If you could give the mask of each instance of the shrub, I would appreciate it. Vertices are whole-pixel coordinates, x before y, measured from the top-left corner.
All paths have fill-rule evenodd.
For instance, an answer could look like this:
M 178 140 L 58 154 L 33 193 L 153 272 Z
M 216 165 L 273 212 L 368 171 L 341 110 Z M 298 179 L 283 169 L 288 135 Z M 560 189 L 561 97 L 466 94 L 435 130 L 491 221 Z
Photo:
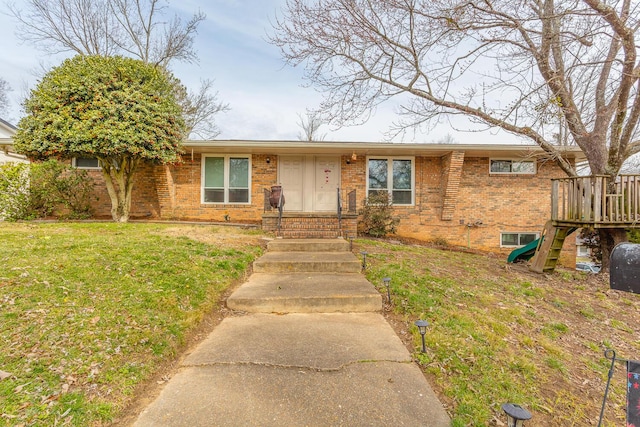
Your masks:
M 29 181 L 29 165 L 22 163 L 13 163 L 11 162 L 0 165 L 0 220 L 14 221 L 27 218 L 30 210 Z
M 92 213 L 91 200 L 94 195 L 94 182 L 86 170 L 81 170 L 73 168 L 67 167 L 65 171 L 60 175 L 56 181 L 56 191 L 59 196 L 59 201 L 67 211 L 59 216 L 75 219 L 88 218 Z
M 0 166 L 0 217 L 8 221 L 27 220 L 46 217 L 52 215 L 56 210 L 60 217 L 79 218 L 85 218 L 90 216 L 90 200 L 92 192 L 93 183 L 86 171 L 78 170 L 55 160 L 49 160 L 44 162 L 31 164 L 11 163 Z
M 449 243 L 447 239 L 442 237 L 436 237 L 432 239 L 431 238 L 430 243 L 436 246 L 444 248 L 449 246 Z
M 395 233 L 399 219 L 392 217 L 392 205 L 387 192 L 378 192 L 365 199 L 360 214 L 361 217 L 358 223 L 358 228 L 360 233 L 376 237 L 381 237 L 386 235 Z
M 61 204 L 61 196 L 58 191 L 58 181 L 61 175 L 68 167 L 57 160 L 48 160 L 41 163 L 35 163 L 31 164 L 29 176 L 30 183 L 29 187 L 30 199 L 30 209 L 31 213 L 34 218 L 44 218 L 50 216 L 53 212 L 55 208 Z

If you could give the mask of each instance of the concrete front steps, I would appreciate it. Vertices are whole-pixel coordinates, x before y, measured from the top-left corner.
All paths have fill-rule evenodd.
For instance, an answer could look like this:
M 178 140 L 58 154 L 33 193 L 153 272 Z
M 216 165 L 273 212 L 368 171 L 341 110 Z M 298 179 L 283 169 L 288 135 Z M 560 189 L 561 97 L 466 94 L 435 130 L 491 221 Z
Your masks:
M 181 362 L 178 371 L 167 383 L 157 398 L 139 415 L 133 427 L 186 427 L 215 425 L 219 427 L 253 426 L 272 427 L 345 426 L 366 426 L 370 427 L 409 426 L 450 427 L 449 418 L 421 371 L 412 361 L 412 357 L 380 312 L 382 307 L 381 296 L 359 271 L 359 263 L 345 242 L 340 240 L 319 242 L 317 247 L 313 241 L 291 241 L 278 239 L 269 245 L 269 250 L 256 264 L 275 273 L 255 273 L 226 301 L 229 308 L 245 311 L 225 318 L 201 344 Z M 313 271 L 280 272 L 284 265 L 279 256 L 289 260 L 289 267 L 297 263 Z M 350 264 L 357 265 L 358 272 L 333 272 Z M 319 263 L 326 271 L 318 272 L 312 261 Z
M 227 300 L 227 306 L 234 310 L 257 313 L 302 313 L 365 312 L 381 311 L 382 307 L 382 296 L 361 273 L 361 263 L 349 250 L 349 243 L 341 239 L 307 239 L 299 240 L 277 239 L 269 243 L 268 252 L 254 262 L 254 274 L 237 290 Z

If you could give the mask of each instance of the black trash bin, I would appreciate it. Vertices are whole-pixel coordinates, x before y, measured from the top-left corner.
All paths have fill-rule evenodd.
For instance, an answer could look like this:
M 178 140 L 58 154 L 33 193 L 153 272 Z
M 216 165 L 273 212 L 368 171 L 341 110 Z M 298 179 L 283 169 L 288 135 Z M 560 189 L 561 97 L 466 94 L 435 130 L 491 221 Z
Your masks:
M 619 243 L 614 249 L 611 254 L 610 263 L 610 285 L 611 289 L 640 294 L 640 244 L 628 243 Z

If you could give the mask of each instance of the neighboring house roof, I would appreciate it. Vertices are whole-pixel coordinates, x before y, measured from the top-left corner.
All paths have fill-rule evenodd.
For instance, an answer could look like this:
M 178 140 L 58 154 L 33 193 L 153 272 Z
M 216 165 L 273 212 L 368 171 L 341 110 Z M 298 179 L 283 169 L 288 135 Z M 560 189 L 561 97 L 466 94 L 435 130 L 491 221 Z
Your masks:
M 17 128 L 8 122 L 0 118 L 0 163 L 7 162 L 22 162 L 26 161 L 26 157 L 13 152 L 13 136 L 15 135 Z
M 14 135 L 15 135 L 17 128 L 13 125 L 6 121 L 1 118 L 0 119 L 0 139 L 9 138 L 10 138 Z
M 445 155 L 454 151 L 464 151 L 466 157 L 523 157 L 544 155 L 544 151 L 538 145 L 512 144 L 450 144 L 416 143 L 360 142 L 321 141 L 317 142 L 299 141 L 234 140 L 223 140 L 201 141 L 192 140 L 184 142 L 185 150 L 199 153 L 206 152 L 224 152 L 266 154 L 312 153 L 317 154 L 367 155 L 428 156 L 436 157 Z M 564 149 L 565 156 L 579 162 L 587 160 L 582 151 L 577 145 Z

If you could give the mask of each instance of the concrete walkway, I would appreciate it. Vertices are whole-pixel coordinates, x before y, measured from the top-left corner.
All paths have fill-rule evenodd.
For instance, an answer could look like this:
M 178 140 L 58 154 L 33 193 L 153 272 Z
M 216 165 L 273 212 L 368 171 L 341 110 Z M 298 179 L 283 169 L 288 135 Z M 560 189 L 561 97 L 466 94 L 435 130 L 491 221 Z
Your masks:
M 349 244 L 342 240 L 275 240 L 270 242 L 268 252 L 254 263 L 254 274 L 227 301 L 228 307 L 248 314 L 226 318 L 183 362 L 178 372 L 167 384 L 156 400 L 141 413 L 134 425 L 139 427 L 162 426 L 417 426 L 444 427 L 450 424 L 447 414 L 399 338 L 379 312 L 382 307 L 381 296 L 360 273 L 360 261 L 348 250 Z

